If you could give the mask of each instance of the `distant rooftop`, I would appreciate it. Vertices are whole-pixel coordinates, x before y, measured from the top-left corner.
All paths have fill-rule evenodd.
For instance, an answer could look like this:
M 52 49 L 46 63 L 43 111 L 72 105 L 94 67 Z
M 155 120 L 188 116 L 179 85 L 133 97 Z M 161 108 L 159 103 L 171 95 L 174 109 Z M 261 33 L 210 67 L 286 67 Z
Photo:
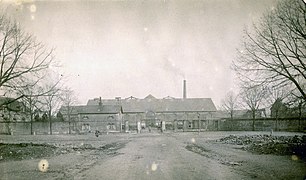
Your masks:
M 120 112 L 121 110 L 121 106 L 119 105 L 101 105 L 103 106 L 95 105 L 88 105 L 84 106 L 75 106 L 71 107 L 71 114 L 115 114 Z M 66 106 L 62 106 L 60 109 L 60 110 L 63 114 L 67 114 L 68 109 Z
M 175 98 L 168 96 L 167 98 L 159 99 L 155 98 L 154 96 L 150 94 L 143 99 L 138 99 L 131 96 L 130 98 L 122 99 L 101 99 L 103 105 L 122 105 L 123 112 L 144 112 L 148 111 L 163 112 L 167 111 L 170 112 L 204 112 L 202 111 L 210 112 L 218 111 L 217 110 L 211 98 L 185 98 L 187 99 L 179 98 Z M 90 99 L 87 104 L 88 106 L 97 105 L 99 104 L 99 97 L 94 99 Z

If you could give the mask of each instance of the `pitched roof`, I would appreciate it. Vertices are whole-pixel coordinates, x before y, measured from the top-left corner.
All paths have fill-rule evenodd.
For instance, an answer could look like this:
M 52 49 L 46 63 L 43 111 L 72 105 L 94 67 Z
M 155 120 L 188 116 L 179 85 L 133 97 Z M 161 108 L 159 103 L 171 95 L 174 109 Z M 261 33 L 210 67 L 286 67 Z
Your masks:
M 160 112 L 211 112 L 216 111 L 216 108 L 214 104 L 211 99 L 212 98 L 190 98 L 184 99 L 180 98 L 164 99 L 157 99 L 153 96 L 149 94 L 146 98 L 142 99 L 122 99 L 120 102 L 121 106 L 122 104 L 123 112 L 145 112 L 149 111 Z M 105 104 L 110 105 L 114 105 L 119 103 L 118 100 L 112 99 L 102 99 L 103 106 Z M 87 105 L 97 105 L 99 101 L 95 101 L 95 99 L 91 100 L 89 100 Z
M 157 99 L 152 95 L 150 94 L 143 99 Z
M 0 96 L 0 109 L 1 109 L 5 106 L 7 108 L 12 111 L 20 111 L 23 105 L 23 103 L 18 101 L 17 100 L 13 98 Z
M 71 114 L 116 114 L 120 112 L 122 107 L 119 105 L 101 105 L 103 106 L 95 105 L 87 105 L 85 106 L 72 106 L 71 109 Z M 67 114 L 68 108 L 67 106 L 62 106 L 59 111 L 63 114 Z

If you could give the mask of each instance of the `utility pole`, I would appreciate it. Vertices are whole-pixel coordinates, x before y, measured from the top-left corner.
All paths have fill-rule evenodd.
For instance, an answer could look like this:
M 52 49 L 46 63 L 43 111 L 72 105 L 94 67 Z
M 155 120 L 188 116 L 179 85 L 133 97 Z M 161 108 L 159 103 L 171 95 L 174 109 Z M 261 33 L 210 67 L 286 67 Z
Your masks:
M 200 114 L 198 112 L 198 134 L 200 134 L 200 127 L 201 129 L 200 120 Z

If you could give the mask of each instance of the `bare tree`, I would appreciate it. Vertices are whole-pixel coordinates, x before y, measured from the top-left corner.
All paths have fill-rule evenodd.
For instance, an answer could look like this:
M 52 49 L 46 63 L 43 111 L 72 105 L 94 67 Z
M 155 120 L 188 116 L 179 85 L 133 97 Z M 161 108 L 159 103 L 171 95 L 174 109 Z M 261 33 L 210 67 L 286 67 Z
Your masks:
M 43 89 L 40 85 L 36 84 L 35 86 L 24 87 L 20 89 L 17 89 L 17 94 L 20 98 L 21 97 L 23 98 L 21 99 L 24 104 L 26 109 L 26 113 L 29 114 L 30 120 L 30 125 L 31 135 L 33 135 L 33 124 L 35 111 L 41 108 L 42 104 L 41 97 L 47 96 L 51 93 L 49 92 L 53 92 L 56 86 L 56 85 L 49 87 L 51 89 Z
M 267 96 L 266 101 L 268 106 L 270 106 L 271 113 L 271 117 L 275 118 L 275 129 L 277 132 L 278 128 L 278 123 L 279 117 L 285 117 L 285 116 L 287 112 L 287 107 L 285 103 L 286 99 L 287 99 L 288 93 L 285 89 L 281 88 L 275 88 L 273 85 L 268 88 L 267 89 Z
M 235 95 L 233 91 L 229 91 L 226 95 L 224 99 L 222 100 L 221 105 L 222 109 L 223 109 L 229 113 L 232 120 L 234 115 L 234 110 L 239 107 L 238 106 L 237 95 Z
M 0 90 L 11 93 L 16 94 L 17 89 L 23 88 L 27 89 L 36 84 L 44 75 L 45 71 L 50 65 L 53 60 L 53 49 L 49 50 L 41 43 L 36 41 L 34 37 L 30 34 L 23 32 L 20 26 L 14 21 L 8 18 L 4 15 L 0 15 Z M 20 99 L 28 94 L 19 94 L 13 101 Z
M 30 89 L 30 87 L 28 88 L 23 88 L 18 94 L 24 95 L 22 94 L 28 94 L 25 96 L 23 96 L 22 100 L 26 108 L 26 112 L 29 113 L 30 119 L 30 130 L 32 136 L 33 134 L 33 126 L 34 112 L 36 108 L 37 110 L 37 104 L 39 101 L 38 97 L 40 97 L 36 94 L 38 94 L 37 89 L 36 89 L 32 87 Z
M 55 86 L 50 84 L 48 85 L 49 84 L 45 85 L 44 89 L 53 89 L 47 93 L 43 96 L 42 97 L 42 102 L 46 109 L 48 113 L 49 125 L 50 133 L 52 136 L 52 115 L 59 106 L 60 102 L 60 95 L 61 91 L 59 87 L 53 87 Z
M 263 17 L 258 25 L 254 25 L 252 31 L 245 31 L 245 35 L 243 44 L 243 48 L 239 52 L 239 58 L 234 63 L 233 67 L 243 82 L 251 82 L 258 85 L 272 84 L 277 88 L 284 88 L 293 93 L 298 92 L 294 94 L 305 102 L 306 100 L 306 64 L 305 66 L 306 58 L 306 4 L 301 0 L 297 0 L 293 1 L 289 0 L 283 0 L 285 1 L 280 1 L 277 7 L 269 12 Z
M 250 86 L 247 88 L 245 87 L 240 94 L 241 102 L 243 104 L 248 108 L 250 109 L 252 117 L 253 122 L 252 129 L 254 132 L 255 128 L 255 124 L 256 114 L 258 111 L 258 110 L 264 103 L 265 97 L 266 99 L 267 92 L 266 88 L 265 88 L 261 86 Z
M 73 106 L 77 101 L 77 99 L 75 95 L 74 94 L 73 90 L 69 89 L 71 88 L 66 88 L 62 91 L 61 95 L 62 93 L 61 99 L 63 103 L 68 120 L 69 124 L 69 134 L 71 134 L 71 114 L 73 110 Z

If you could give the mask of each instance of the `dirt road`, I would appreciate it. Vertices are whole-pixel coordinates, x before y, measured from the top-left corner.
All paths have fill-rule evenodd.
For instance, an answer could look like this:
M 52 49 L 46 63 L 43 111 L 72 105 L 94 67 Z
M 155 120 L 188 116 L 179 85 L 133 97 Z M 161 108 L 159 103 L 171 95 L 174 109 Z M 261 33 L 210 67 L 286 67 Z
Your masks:
M 32 142 L 40 142 L 58 143 L 61 147 L 72 146 L 78 144 L 90 144 L 89 148 L 80 149 L 76 148 L 62 154 L 46 158 L 50 164 L 47 172 L 40 172 L 37 167 L 38 162 L 42 159 L 33 159 L 18 161 L 10 161 L 0 162 L 0 169 L 1 179 L 303 179 L 306 174 L 306 164 L 302 161 L 296 159 L 292 160 L 291 156 L 259 155 L 245 151 L 234 145 L 222 144 L 213 140 L 228 135 L 228 133 L 212 132 L 204 132 L 199 135 L 197 133 L 145 134 L 113 135 L 101 136 L 97 139 L 92 136 L 81 136 L 66 138 L 70 136 L 59 137 L 55 136 L 51 139 L 44 136 L 38 137 L 28 137 L 13 138 L 17 142 L 23 142 L 30 138 Z M 12 141 L 11 137 L 1 137 L 2 142 Z

